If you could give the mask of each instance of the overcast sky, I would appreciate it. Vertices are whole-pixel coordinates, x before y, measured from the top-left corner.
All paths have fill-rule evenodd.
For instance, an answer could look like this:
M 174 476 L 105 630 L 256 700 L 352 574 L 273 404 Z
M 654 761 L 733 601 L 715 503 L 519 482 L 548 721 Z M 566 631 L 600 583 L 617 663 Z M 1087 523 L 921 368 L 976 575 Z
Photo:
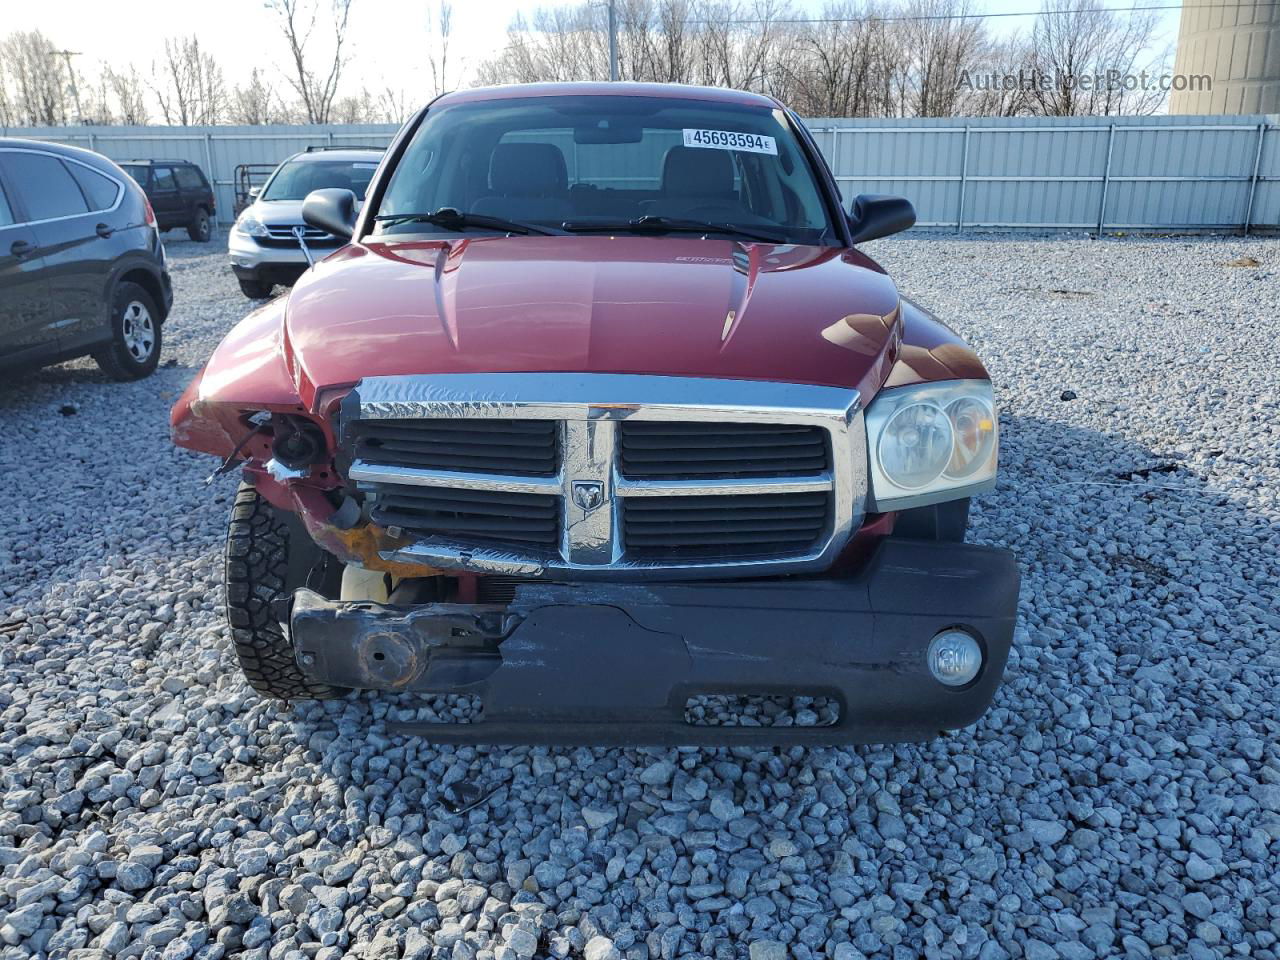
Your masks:
M 5 9 L 0 21 L 0 32 L 16 29 L 40 29 L 62 48 L 80 52 L 76 67 L 86 74 L 95 75 L 102 60 L 121 66 L 132 63 L 145 75 L 159 54 L 164 37 L 195 33 L 222 65 L 229 85 L 238 84 L 255 64 L 275 76 L 278 87 L 284 87 L 285 46 L 274 19 L 261 0 L 216 0 L 199 4 L 188 0 L 129 0 L 126 4 L 95 0 L 40 0 L 28 3 L 0 0 Z M 427 20 L 436 3 L 430 0 L 353 0 L 350 71 L 343 92 L 352 93 L 364 85 L 377 92 L 385 83 L 411 91 L 410 103 L 428 100 L 432 88 L 423 54 L 428 41 Z M 534 0 L 455 0 L 451 56 L 462 65 L 461 75 L 450 69 L 451 87 L 464 83 L 475 66 L 501 49 L 513 14 L 555 4 Z M 976 0 L 977 8 L 988 13 L 1037 10 L 1040 0 Z M 989 21 L 995 32 L 1029 31 L 1031 17 L 1001 17 Z M 1165 41 L 1172 45 L 1177 33 L 1178 11 L 1161 13 Z M 797 9 L 816 14 L 823 0 L 792 0 Z M 1110 6 L 1135 6 L 1134 0 L 1111 0 Z M 1154 5 L 1173 0 L 1143 0 Z

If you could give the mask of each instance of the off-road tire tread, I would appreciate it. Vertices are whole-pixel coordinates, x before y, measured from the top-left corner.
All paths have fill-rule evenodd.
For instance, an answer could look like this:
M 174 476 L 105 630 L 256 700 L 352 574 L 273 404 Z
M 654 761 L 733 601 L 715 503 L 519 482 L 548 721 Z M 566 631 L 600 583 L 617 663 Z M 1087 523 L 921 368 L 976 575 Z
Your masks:
M 224 577 L 226 613 L 240 667 L 251 687 L 260 694 L 282 700 L 327 699 L 343 696 L 344 690 L 307 679 L 297 664 L 289 641 L 273 614 L 272 601 L 284 594 L 288 580 L 289 528 L 250 484 L 241 484 L 233 504 L 226 543 Z

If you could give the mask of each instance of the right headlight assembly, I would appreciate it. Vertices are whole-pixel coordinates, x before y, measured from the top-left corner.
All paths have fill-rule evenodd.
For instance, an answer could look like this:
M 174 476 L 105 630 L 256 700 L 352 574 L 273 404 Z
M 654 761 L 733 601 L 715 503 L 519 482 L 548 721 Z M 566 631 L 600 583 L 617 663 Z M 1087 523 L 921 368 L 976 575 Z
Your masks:
M 264 224 L 252 216 L 243 213 L 240 218 L 234 223 L 233 230 L 247 236 L 256 237 L 266 237 L 270 236 L 269 232 Z
M 998 452 L 998 423 L 989 380 L 956 380 L 894 388 L 880 392 L 868 407 L 865 416 L 869 464 L 868 511 L 888 512 L 966 497 L 992 489 L 995 482 Z

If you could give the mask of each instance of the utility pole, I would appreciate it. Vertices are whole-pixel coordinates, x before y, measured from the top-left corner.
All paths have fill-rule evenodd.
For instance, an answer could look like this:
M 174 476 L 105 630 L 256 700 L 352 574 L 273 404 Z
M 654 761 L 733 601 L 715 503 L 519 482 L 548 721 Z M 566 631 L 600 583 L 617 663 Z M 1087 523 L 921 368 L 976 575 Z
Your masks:
M 75 122 L 80 123 L 83 119 L 83 113 L 76 83 L 74 70 L 71 63 L 71 57 L 80 55 L 81 53 L 67 50 L 52 51 L 53 56 L 60 56 L 64 58 L 66 64 L 70 89 L 76 108 L 76 115 Z
M 607 0 L 608 18 L 610 81 L 616 82 L 619 78 L 618 71 L 617 29 L 616 14 L 616 0 Z

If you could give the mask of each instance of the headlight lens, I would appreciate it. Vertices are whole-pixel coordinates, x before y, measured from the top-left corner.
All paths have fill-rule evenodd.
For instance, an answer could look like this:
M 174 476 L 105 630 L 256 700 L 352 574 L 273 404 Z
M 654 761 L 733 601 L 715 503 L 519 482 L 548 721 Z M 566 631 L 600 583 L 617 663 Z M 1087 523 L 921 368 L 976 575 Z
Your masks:
M 889 419 L 879 439 L 879 460 L 884 473 L 895 485 L 905 490 L 918 490 L 935 481 L 947 467 L 953 455 L 953 431 L 951 422 L 943 410 L 931 403 L 914 403 L 898 409 Z
M 989 380 L 958 380 L 889 389 L 877 396 L 866 411 L 870 484 L 869 508 L 883 512 L 965 497 L 990 487 L 995 479 L 998 449 L 998 425 Z
M 250 216 L 243 216 L 236 222 L 234 230 L 246 235 L 256 237 L 265 237 L 269 235 L 265 226 L 258 220 Z
M 947 477 L 958 480 L 966 479 L 982 468 L 991 458 L 996 442 L 995 416 L 991 407 L 983 401 L 973 397 L 963 397 L 949 404 L 946 411 L 954 436 L 954 446 L 950 461 L 945 472 Z

